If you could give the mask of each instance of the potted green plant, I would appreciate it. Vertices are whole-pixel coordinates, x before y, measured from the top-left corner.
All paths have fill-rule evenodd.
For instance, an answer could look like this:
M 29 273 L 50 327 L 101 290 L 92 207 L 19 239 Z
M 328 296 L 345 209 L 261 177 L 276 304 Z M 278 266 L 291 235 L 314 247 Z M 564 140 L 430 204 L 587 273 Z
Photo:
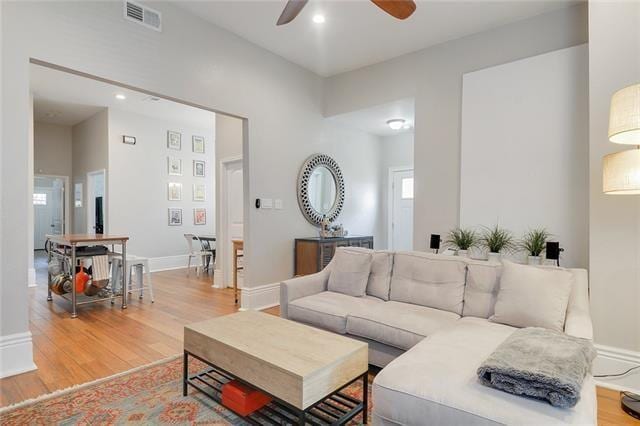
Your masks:
M 492 262 L 500 262 L 502 251 L 510 251 L 514 249 L 514 241 L 512 233 L 504 228 L 500 228 L 497 223 L 493 228 L 485 227 L 480 239 L 480 243 L 488 250 L 488 260 Z
M 536 229 L 530 230 L 525 234 L 520 242 L 520 246 L 523 251 L 527 252 L 528 258 L 527 263 L 531 265 L 539 265 L 541 262 L 541 254 L 546 248 L 546 243 L 551 235 L 545 228 L 538 228 Z
M 447 240 L 444 242 L 448 245 L 456 249 L 456 254 L 459 256 L 467 256 L 469 249 L 477 245 L 478 239 L 475 231 L 471 229 L 458 227 L 450 231 L 449 231 Z

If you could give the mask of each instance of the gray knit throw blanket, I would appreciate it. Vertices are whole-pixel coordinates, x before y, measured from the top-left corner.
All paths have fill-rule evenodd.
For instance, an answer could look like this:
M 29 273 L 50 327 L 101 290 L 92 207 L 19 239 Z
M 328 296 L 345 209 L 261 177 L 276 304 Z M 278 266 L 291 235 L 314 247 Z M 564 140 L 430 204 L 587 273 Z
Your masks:
M 564 408 L 572 407 L 578 402 L 584 378 L 591 370 L 591 366 L 597 352 L 590 340 L 574 337 L 560 332 L 537 328 L 524 328 L 516 331 L 500 345 L 478 368 L 477 374 L 482 384 L 510 393 L 548 401 L 551 405 Z

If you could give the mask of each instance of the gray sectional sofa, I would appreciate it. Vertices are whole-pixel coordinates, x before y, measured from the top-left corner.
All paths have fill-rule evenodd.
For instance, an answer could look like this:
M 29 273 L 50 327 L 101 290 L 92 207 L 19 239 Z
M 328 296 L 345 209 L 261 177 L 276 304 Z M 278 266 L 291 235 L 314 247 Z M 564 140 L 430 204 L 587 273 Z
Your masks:
M 502 264 L 417 252 L 403 252 L 371 251 L 373 259 L 364 296 L 355 296 L 327 290 L 333 262 L 317 274 L 295 278 L 281 283 L 281 316 L 367 342 L 369 346 L 369 363 L 382 368 L 373 382 L 373 424 L 433 425 L 560 424 L 596 424 L 596 384 L 591 376 L 586 377 L 578 404 L 570 409 L 560 409 L 540 401 L 515 396 L 481 385 L 476 376 L 477 367 L 517 328 L 490 321 L 500 284 Z M 587 271 L 572 268 L 573 280 L 563 331 L 574 336 L 592 339 L 592 327 L 589 312 Z M 340 250 L 360 252 L 367 249 L 345 248 Z

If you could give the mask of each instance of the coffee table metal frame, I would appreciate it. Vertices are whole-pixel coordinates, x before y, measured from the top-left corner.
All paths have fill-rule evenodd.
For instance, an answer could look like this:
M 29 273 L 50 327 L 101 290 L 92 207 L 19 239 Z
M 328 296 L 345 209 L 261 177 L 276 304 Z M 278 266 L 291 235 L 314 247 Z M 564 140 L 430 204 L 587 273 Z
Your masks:
M 367 424 L 368 396 L 368 372 L 356 377 L 340 388 L 305 409 L 298 408 L 222 369 L 202 358 L 185 350 L 183 362 L 183 396 L 187 396 L 189 385 L 221 405 L 221 387 L 228 381 L 234 380 L 259 390 L 273 398 L 272 402 L 247 416 L 243 416 L 226 407 L 228 409 L 250 423 L 256 425 L 280 425 L 284 424 L 299 425 L 309 424 L 319 426 L 328 424 L 335 425 L 343 425 L 362 412 L 363 424 Z M 361 401 L 342 392 L 346 387 L 362 379 L 363 396 Z M 189 374 L 189 356 L 197 359 L 208 366 L 209 368 L 192 375 Z

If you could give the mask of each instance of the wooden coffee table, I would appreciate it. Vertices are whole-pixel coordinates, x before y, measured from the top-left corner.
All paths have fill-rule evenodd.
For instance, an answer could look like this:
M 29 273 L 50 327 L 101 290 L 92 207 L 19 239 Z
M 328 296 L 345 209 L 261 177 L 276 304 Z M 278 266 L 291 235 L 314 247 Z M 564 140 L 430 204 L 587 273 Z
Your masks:
M 273 397 L 273 402 L 245 418 L 249 422 L 259 424 L 344 424 L 362 411 L 363 422 L 367 424 L 368 386 L 368 349 L 365 343 L 257 311 L 245 311 L 185 326 L 184 331 L 184 346 L 183 395 L 187 396 L 187 389 L 190 385 L 217 401 L 221 400 L 221 385 L 234 378 Z M 358 380 L 362 380 L 363 393 L 361 401 L 344 393 L 343 389 Z M 205 370 L 192 375 L 188 372 L 189 357 L 194 357 L 208 366 Z

